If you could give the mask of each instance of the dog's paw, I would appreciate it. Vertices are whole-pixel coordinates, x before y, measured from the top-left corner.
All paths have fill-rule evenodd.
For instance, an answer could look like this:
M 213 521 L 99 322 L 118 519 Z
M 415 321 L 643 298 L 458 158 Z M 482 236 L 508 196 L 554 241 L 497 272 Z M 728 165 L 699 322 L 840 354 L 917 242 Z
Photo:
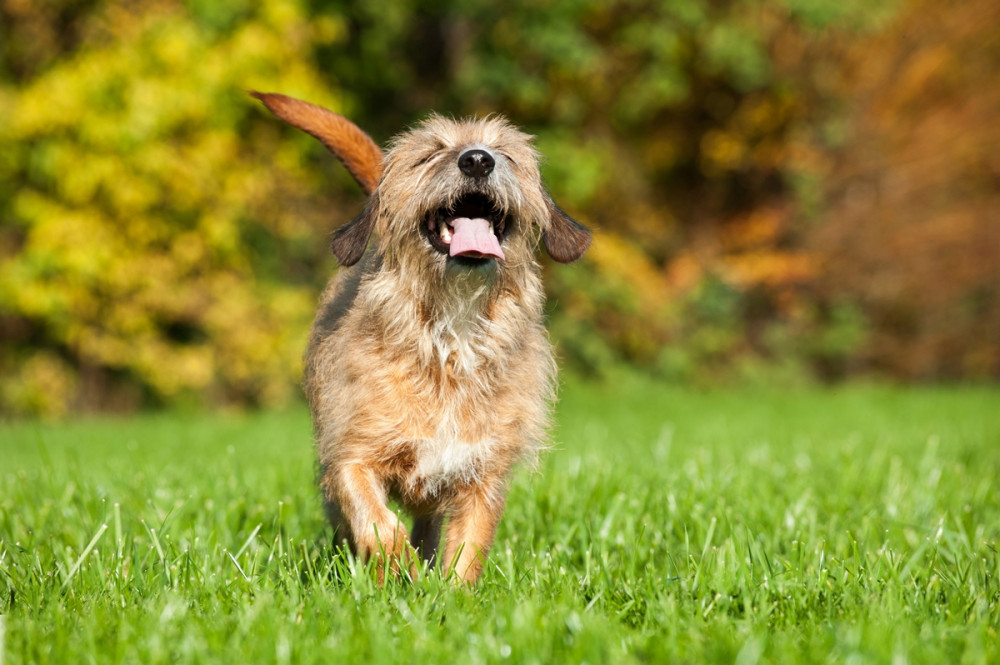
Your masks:
M 402 569 L 406 571 L 411 580 L 416 580 L 418 573 L 418 556 L 411 544 L 407 529 L 399 519 L 394 516 L 391 520 L 387 519 L 374 523 L 368 537 L 359 540 L 359 552 L 368 560 L 372 560 L 379 584 L 384 584 L 387 571 L 395 576 L 400 576 Z

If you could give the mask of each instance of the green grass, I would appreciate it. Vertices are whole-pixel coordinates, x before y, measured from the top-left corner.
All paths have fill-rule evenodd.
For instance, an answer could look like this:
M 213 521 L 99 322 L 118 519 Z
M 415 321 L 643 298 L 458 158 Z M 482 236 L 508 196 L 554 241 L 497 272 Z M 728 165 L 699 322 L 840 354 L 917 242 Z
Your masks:
M 522 470 L 516 477 L 494 551 L 480 584 L 470 592 L 434 575 L 378 587 L 369 571 L 330 549 L 314 481 L 309 418 L 304 409 L 241 416 L 167 413 L 122 420 L 90 420 L 60 424 L 19 423 L 0 426 L 0 659 L 7 664 L 99 662 L 158 663 L 518 662 L 823 663 L 1000 663 L 1000 487 L 1000 389 L 984 387 L 906 389 L 868 386 L 792 392 L 682 391 L 627 378 L 611 389 L 572 383 L 563 389 L 553 447 L 535 474 Z

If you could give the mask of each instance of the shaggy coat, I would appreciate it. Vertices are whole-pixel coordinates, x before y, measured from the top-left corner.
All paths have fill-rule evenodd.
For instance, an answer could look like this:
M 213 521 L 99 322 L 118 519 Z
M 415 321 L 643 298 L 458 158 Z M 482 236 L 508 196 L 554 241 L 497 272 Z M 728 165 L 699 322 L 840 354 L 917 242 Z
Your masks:
M 546 435 L 557 369 L 542 321 L 544 294 L 535 252 L 540 240 L 557 262 L 575 261 L 589 245 L 590 233 L 557 208 L 541 185 L 537 155 L 529 137 L 500 117 L 459 121 L 434 116 L 393 140 L 386 156 L 361 130 L 331 111 L 282 96 L 254 93 L 278 116 L 317 137 L 342 159 L 370 197 L 362 214 L 333 234 L 332 249 L 342 266 L 322 295 L 306 354 L 305 389 L 312 412 L 323 494 L 330 520 L 354 551 L 366 558 L 379 557 L 379 575 L 403 562 L 414 573 L 412 550 L 433 563 L 446 519 L 444 566 L 469 583 L 478 578 L 504 508 L 509 473 L 517 461 L 533 460 Z M 474 251 L 452 256 L 448 248 L 462 217 L 486 221 L 503 258 Z M 416 518 L 409 533 L 387 502 L 394 499 Z

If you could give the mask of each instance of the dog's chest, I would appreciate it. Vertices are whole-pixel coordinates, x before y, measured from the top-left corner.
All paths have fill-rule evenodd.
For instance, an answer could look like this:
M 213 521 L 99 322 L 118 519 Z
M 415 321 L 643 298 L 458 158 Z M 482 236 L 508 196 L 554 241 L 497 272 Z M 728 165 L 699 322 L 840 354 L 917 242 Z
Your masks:
M 473 441 L 465 440 L 446 424 L 442 424 L 433 437 L 412 442 L 412 464 L 405 474 L 404 484 L 408 492 L 414 492 L 426 498 L 434 497 L 455 486 L 477 482 L 488 467 L 496 449 L 496 442 L 489 438 Z

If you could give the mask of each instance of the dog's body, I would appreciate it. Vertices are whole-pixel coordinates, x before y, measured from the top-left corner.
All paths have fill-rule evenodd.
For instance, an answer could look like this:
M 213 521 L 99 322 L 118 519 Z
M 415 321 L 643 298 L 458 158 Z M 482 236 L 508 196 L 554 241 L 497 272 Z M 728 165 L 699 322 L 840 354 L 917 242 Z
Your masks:
M 331 122 L 344 120 L 328 111 L 277 95 L 258 95 L 277 115 L 318 137 L 340 157 L 371 196 L 363 214 L 335 234 L 332 248 L 343 266 L 323 294 L 306 355 L 305 387 L 314 420 L 323 491 L 329 517 L 356 552 L 366 557 L 387 555 L 394 565 L 407 559 L 411 544 L 426 560 L 434 560 L 444 519 L 448 518 L 444 564 L 468 582 L 478 577 L 504 507 L 508 475 L 515 462 L 534 457 L 544 438 L 554 389 L 555 365 L 542 320 L 544 294 L 534 253 L 540 238 L 554 259 L 565 262 L 577 259 L 589 245 L 589 233 L 557 208 L 542 188 L 531 139 L 500 118 L 460 122 L 434 117 L 395 140 L 383 163 L 370 163 L 377 153 L 353 134 L 349 145 L 324 133 Z M 392 496 L 416 517 L 410 535 L 386 503 Z M 373 231 L 377 238 L 372 251 L 364 252 Z

